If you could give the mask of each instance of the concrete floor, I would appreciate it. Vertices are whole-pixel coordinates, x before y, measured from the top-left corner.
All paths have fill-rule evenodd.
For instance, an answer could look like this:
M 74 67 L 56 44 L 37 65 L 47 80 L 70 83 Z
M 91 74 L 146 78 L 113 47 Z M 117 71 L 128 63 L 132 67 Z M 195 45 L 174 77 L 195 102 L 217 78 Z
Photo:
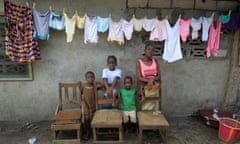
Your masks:
M 170 125 L 169 134 L 169 144 L 227 144 L 218 138 L 218 129 L 213 128 L 205 125 L 200 117 L 172 117 L 167 119 Z M 36 141 L 35 144 L 51 144 L 51 131 L 50 129 L 51 121 L 41 121 L 30 123 L 24 123 L 24 124 L 13 122 L 8 122 L 4 121 L 0 123 L 0 144 L 28 144 L 28 139 L 32 137 L 36 137 Z M 144 139 L 144 144 L 161 144 L 163 143 L 159 133 L 155 132 L 149 132 L 145 131 L 143 139 Z M 129 144 L 137 144 L 137 133 L 133 133 L 129 134 L 124 134 L 124 143 Z M 88 141 L 81 141 L 82 144 L 92 144 L 92 138 Z M 64 134 L 66 136 L 72 136 L 74 133 L 68 132 Z M 234 143 L 240 144 L 240 138 Z

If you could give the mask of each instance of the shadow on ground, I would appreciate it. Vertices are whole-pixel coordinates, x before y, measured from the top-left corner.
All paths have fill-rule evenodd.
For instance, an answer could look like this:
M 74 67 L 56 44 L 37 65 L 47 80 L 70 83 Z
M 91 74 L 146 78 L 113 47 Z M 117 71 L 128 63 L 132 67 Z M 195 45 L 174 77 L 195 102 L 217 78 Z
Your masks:
M 170 125 L 169 132 L 169 144 L 227 144 L 218 138 L 218 129 L 210 127 L 204 124 L 200 117 L 195 116 L 193 117 L 171 117 L 167 118 Z M 51 121 L 41 121 L 23 124 L 14 122 L 10 122 L 2 121 L 0 124 L 0 144 L 28 144 L 28 139 L 32 137 L 36 137 L 36 141 L 35 144 L 51 144 L 52 137 L 51 136 L 51 128 L 50 130 Z M 143 144 L 163 144 L 160 133 L 156 131 L 145 131 L 143 134 Z M 137 133 L 125 134 L 124 132 L 124 144 L 137 144 Z M 58 134 L 58 137 L 74 137 L 76 133 L 69 131 L 71 132 L 62 132 Z M 82 144 L 92 144 L 92 138 L 88 141 L 81 140 Z M 234 143 L 236 144 L 240 144 L 240 138 Z

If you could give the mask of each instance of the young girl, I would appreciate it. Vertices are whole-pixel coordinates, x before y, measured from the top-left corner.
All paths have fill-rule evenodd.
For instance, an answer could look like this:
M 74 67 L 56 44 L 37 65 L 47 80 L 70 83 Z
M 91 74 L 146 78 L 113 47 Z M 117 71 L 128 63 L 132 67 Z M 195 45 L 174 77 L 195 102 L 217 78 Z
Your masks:
M 90 135 L 90 129 L 91 131 L 90 123 L 92 119 L 93 115 L 96 110 L 95 90 L 95 86 L 96 87 L 98 88 L 102 86 L 101 85 L 100 83 L 95 81 L 95 76 L 93 72 L 91 71 L 89 71 L 85 73 L 85 75 L 86 83 L 82 85 L 81 89 L 82 99 L 82 109 L 84 117 L 83 134 L 84 134 L 83 137 L 84 140 L 88 140 Z
M 121 69 L 117 68 L 116 69 L 117 63 L 117 58 L 114 56 L 108 56 L 107 60 L 107 64 L 108 68 L 104 68 L 102 72 L 103 83 L 105 87 L 106 91 L 104 97 L 112 100 L 112 105 L 105 105 L 102 107 L 107 108 L 111 108 L 116 107 L 115 102 L 116 97 L 117 99 L 117 95 L 119 87 L 119 82 L 121 78 L 122 73 Z

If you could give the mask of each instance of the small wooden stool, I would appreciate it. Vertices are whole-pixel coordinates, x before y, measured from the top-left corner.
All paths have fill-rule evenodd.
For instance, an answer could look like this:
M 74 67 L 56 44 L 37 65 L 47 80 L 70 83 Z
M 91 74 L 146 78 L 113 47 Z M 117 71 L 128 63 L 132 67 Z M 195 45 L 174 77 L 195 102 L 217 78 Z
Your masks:
M 113 110 L 99 110 L 96 112 L 95 113 L 93 119 L 91 123 L 91 127 L 93 128 L 93 143 L 102 143 L 106 144 L 106 143 L 110 144 L 117 143 L 123 143 L 122 125 L 122 113 L 121 111 L 112 109 Z M 114 128 L 118 129 L 118 140 L 108 140 L 110 141 L 104 140 L 106 141 L 97 139 L 98 134 L 97 129 L 100 128 Z M 111 133 L 106 133 L 107 135 L 111 135 Z
M 168 131 L 169 125 L 168 121 L 167 121 L 162 113 L 159 113 L 155 112 L 156 114 L 152 113 L 155 111 L 140 111 L 137 113 L 139 124 L 139 144 L 143 143 L 142 142 L 143 129 L 144 130 L 162 130 L 164 136 L 163 136 L 165 143 L 166 144 L 168 143 Z

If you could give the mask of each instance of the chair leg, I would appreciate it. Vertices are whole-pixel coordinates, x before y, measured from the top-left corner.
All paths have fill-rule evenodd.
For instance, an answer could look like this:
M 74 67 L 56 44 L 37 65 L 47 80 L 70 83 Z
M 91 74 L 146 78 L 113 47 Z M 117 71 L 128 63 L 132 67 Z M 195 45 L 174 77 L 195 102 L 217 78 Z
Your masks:
M 57 136 L 55 135 L 57 135 L 55 130 L 52 131 L 52 136 L 54 140 L 55 140 Z
M 96 141 L 97 139 L 96 132 L 96 128 L 93 128 L 93 140 Z
M 80 129 L 78 129 L 77 132 L 77 139 L 80 139 Z
M 143 129 L 139 128 L 139 137 L 138 138 L 139 144 L 142 144 L 142 130 Z
M 119 141 L 122 141 L 123 140 L 123 136 L 122 127 L 119 127 Z

